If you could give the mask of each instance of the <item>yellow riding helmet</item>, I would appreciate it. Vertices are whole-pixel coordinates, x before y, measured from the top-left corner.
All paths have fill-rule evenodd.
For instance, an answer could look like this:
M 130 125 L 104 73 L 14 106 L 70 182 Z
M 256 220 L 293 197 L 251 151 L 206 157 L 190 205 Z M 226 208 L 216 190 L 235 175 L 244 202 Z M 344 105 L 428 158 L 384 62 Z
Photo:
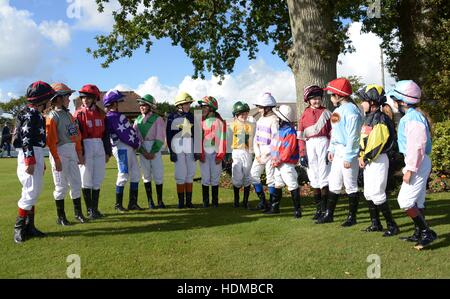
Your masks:
M 185 92 L 182 92 L 176 96 L 175 101 L 175 106 L 181 105 L 186 103 L 190 103 L 194 102 L 193 98 L 189 94 Z

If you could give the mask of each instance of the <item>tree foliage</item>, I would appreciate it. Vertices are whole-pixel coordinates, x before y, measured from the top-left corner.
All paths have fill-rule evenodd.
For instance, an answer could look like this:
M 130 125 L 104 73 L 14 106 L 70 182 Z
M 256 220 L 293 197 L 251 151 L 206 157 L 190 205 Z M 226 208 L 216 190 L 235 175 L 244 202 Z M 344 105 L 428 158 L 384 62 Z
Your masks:
M 423 95 L 423 107 L 435 121 L 448 119 L 448 112 L 450 108 L 450 84 L 449 80 L 450 74 L 450 23 L 448 18 L 450 9 L 450 2 L 443 0 L 382 0 L 381 5 L 381 18 L 363 18 L 364 30 L 373 32 L 382 38 L 382 46 L 387 55 L 387 66 L 390 72 L 399 80 L 410 79 L 414 80 L 422 87 Z
M 134 51 L 143 46 L 148 54 L 154 41 L 163 38 L 170 38 L 173 45 L 180 45 L 192 61 L 194 68 L 193 78 L 199 77 L 204 78 L 206 71 L 222 78 L 226 74 L 232 72 L 237 58 L 244 52 L 251 59 L 255 59 L 259 43 L 265 43 L 274 42 L 273 52 L 286 62 L 288 58 L 288 52 L 292 46 L 292 35 L 290 25 L 288 8 L 286 1 L 274 0 L 261 0 L 257 1 L 243 0 L 194 0 L 190 1 L 178 0 L 171 1 L 155 0 L 120 0 L 121 8 L 113 13 L 115 21 L 114 29 L 109 34 L 96 37 L 98 49 L 87 51 L 97 58 L 104 58 L 102 66 L 107 67 L 116 60 L 122 57 L 131 57 Z M 339 52 L 350 51 L 349 39 L 346 33 L 348 26 L 343 24 L 342 19 L 356 16 L 355 12 L 363 1 L 353 0 L 334 1 L 328 0 L 319 0 L 323 10 L 328 12 L 332 17 L 333 29 L 324 36 L 317 35 L 317 39 L 324 38 L 328 39 L 330 47 Z M 330 49 L 316 47 L 310 50 L 325 56 L 329 54 Z M 103 11 L 106 0 L 97 0 L 99 11 Z
M 9 113 L 10 114 L 15 118 L 20 111 L 26 106 L 27 102 L 27 98 L 23 96 L 17 99 L 12 99 L 8 102 L 2 103 L 0 103 L 0 107 L 5 113 Z

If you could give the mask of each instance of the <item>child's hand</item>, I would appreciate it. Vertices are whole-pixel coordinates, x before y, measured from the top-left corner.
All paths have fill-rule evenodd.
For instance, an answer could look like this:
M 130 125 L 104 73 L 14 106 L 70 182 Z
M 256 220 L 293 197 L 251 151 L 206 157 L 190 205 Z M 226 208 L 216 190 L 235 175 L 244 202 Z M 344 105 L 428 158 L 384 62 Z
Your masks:
M 328 155 L 328 161 L 332 162 L 334 157 L 334 154 L 331 152 L 329 152 Z
M 54 167 L 56 171 L 60 172 L 61 170 L 62 172 L 62 166 L 61 161 L 57 160 L 55 162 L 55 167 Z
M 364 169 L 366 165 L 363 158 L 360 158 L 358 159 L 359 163 L 359 167 L 363 169 Z
M 347 169 L 351 168 L 351 163 L 350 163 L 346 161 L 344 161 L 343 165 L 344 163 L 344 168 Z
M 408 172 L 407 170 L 403 176 L 403 182 L 407 184 L 410 184 L 411 176 L 412 176 L 412 172 L 408 170 Z
M 25 172 L 30 175 L 33 175 L 34 173 L 35 166 L 33 165 L 29 165 L 25 168 Z

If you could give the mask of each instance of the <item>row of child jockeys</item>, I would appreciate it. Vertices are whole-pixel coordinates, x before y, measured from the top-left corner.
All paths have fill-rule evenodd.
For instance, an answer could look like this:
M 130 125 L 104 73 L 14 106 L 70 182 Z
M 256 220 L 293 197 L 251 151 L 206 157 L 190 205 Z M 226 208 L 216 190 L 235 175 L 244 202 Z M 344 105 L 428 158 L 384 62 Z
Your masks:
M 166 142 L 174 167 L 179 208 L 193 208 L 192 193 L 197 160 L 200 164 L 203 207 L 219 207 L 219 183 L 223 161 L 232 161 L 232 180 L 234 192 L 234 207 L 240 207 L 240 189 L 243 188 L 243 208 L 249 208 L 249 198 L 252 184 L 259 199 L 258 205 L 252 210 L 262 210 L 267 214 L 279 214 L 283 188 L 287 187 L 292 197 L 295 218 L 302 217 L 297 165 L 306 168 L 316 207 L 314 218 L 316 224 L 333 222 L 335 208 L 343 188 L 348 196 L 348 216 L 342 226 L 347 227 L 356 225 L 359 196 L 357 181 L 359 170 L 363 169 L 365 197 L 369 208 L 371 224 L 365 231 L 383 231 L 379 213 L 385 217 L 387 227 L 382 236 L 396 236 L 400 231 L 392 215 L 386 196 L 389 162 L 388 156 L 396 147 L 404 156 L 403 182 L 398 197 L 399 205 L 414 222 L 415 228 L 413 235 L 402 239 L 413 242 L 418 250 L 427 246 L 438 237 L 429 227 L 424 215 L 426 183 L 431 170 L 431 140 L 429 123 L 418 107 L 421 97 L 421 88 L 411 80 L 399 81 L 387 95 L 380 85 L 367 85 L 354 93 L 362 102 L 363 114 L 351 97 L 353 93 L 351 83 L 346 78 L 336 78 L 324 88 L 314 85 L 304 88 L 304 100 L 308 106 L 297 121 L 295 111 L 288 105 L 277 106 L 275 98 L 269 93 L 264 93 L 254 102 L 260 115 L 255 125 L 249 121 L 250 105 L 240 100 L 233 105 L 233 120 L 228 126 L 218 112 L 218 102 L 213 96 L 206 96 L 198 102 L 201 108 L 200 131 L 194 129 L 197 122 L 191 110 L 193 97 L 182 91 L 175 99 L 176 111 L 168 115 L 166 121 L 157 113 L 155 98 L 148 94 L 138 99 L 140 114 L 132 124 L 118 109 L 125 96 L 117 90 L 109 90 L 103 98 L 104 111 L 96 104 L 102 95 L 96 85 L 87 84 L 78 91 L 83 105 L 71 115 L 68 109 L 70 95 L 76 91 L 61 83 L 50 84 L 40 81 L 35 82 L 27 88 L 28 105 L 18 114 L 13 139 L 14 147 L 18 149 L 18 176 L 22 186 L 22 194 L 18 204 L 19 210 L 15 225 L 14 240 L 19 244 L 28 238 L 46 236 L 34 226 L 36 202 L 41 192 L 45 167 L 43 147 L 49 147 L 58 225 L 69 225 L 64 208 L 64 199 L 70 188 L 76 220 L 82 223 L 87 221 L 82 211 L 81 192 L 85 200 L 88 218 L 92 220 L 105 216 L 98 209 L 100 189 L 105 176 L 105 166 L 111 156 L 115 156 L 118 170 L 115 209 L 122 213 L 131 210 L 143 210 L 138 204 L 138 189 L 141 171 L 150 209 L 165 208 L 163 200 L 163 164 L 161 152 Z M 387 96 L 392 99 L 395 107 L 402 115 L 396 132 L 394 124 L 392 109 L 386 102 Z M 335 109 L 332 113 L 323 106 L 324 91 L 329 93 Z M 123 206 L 124 187 L 130 181 L 128 210 Z M 270 196 L 267 201 L 261 178 L 263 172 Z M 194 150 L 195 137 L 201 137 L 200 150 Z M 157 201 L 153 201 L 152 180 L 155 184 Z

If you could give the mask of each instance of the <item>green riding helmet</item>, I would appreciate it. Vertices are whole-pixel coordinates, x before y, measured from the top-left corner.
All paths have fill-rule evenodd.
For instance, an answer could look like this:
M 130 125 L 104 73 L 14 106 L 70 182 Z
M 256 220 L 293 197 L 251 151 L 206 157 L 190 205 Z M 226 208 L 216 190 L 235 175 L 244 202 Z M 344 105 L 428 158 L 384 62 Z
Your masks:
M 150 105 L 148 106 L 152 107 L 156 106 L 156 102 L 153 96 L 149 94 L 147 94 L 142 97 L 136 100 L 140 103 Z
M 237 101 L 233 106 L 232 113 L 234 117 L 240 114 L 245 112 L 249 112 L 250 110 L 250 109 L 247 103 L 243 103 L 242 101 Z

